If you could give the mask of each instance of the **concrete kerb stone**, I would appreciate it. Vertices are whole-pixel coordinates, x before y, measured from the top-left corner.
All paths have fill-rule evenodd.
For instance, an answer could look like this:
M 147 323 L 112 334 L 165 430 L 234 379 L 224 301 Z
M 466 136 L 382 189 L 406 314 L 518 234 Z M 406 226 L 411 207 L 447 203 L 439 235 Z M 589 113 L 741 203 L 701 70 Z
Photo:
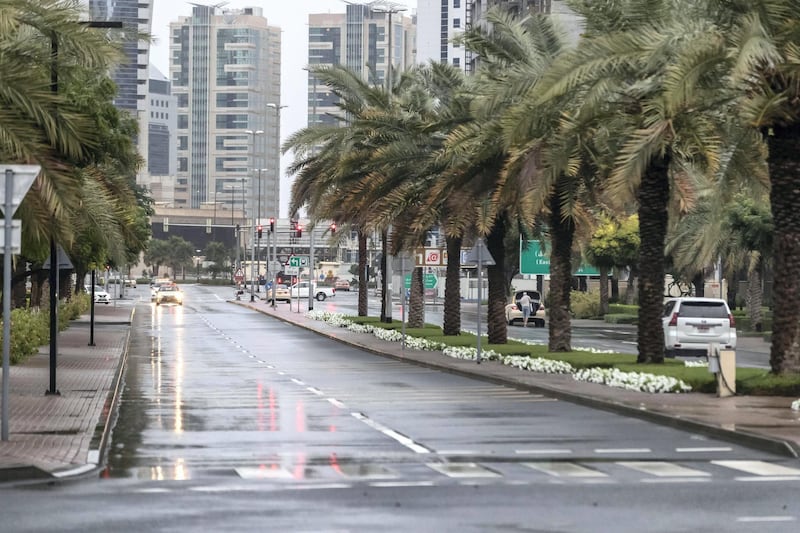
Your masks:
M 465 363 L 478 367 L 474 361 L 453 360 L 446 364 L 435 361 L 400 355 L 349 339 L 330 334 L 322 329 L 306 327 L 288 318 L 253 305 L 248 302 L 230 302 L 253 309 L 262 313 L 347 345 L 354 346 L 376 355 L 454 374 L 539 394 L 543 394 L 576 404 L 637 418 L 670 427 L 692 431 L 751 448 L 791 458 L 800 458 L 800 448 L 791 442 L 739 430 L 732 430 L 677 416 L 651 410 L 641 406 L 608 400 L 539 384 L 534 384 L 492 373 L 490 367 L 499 363 L 491 361 L 482 362 L 481 371 L 464 367 Z

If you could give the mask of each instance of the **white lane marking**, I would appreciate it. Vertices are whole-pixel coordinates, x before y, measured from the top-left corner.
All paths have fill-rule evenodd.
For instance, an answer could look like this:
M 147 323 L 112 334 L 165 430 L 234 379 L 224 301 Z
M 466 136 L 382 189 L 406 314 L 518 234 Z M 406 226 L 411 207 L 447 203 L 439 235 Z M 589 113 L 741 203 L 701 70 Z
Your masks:
M 736 518 L 736 522 L 745 522 L 749 523 L 760 522 L 792 522 L 797 520 L 797 518 L 793 516 L 742 516 Z
M 393 481 L 391 482 L 370 482 L 369 486 L 380 488 L 407 487 L 419 487 L 434 486 L 434 481 L 410 481 L 406 482 L 400 481 Z
M 304 385 L 306 384 L 302 381 L 295 378 L 291 378 L 291 381 L 298 385 Z
M 334 398 L 327 398 L 327 401 L 333 405 L 339 408 L 343 409 L 346 407 L 343 403 L 339 401 Z
M 285 372 L 281 371 L 279 371 L 278 374 L 281 375 L 286 375 Z
M 314 387 L 306 387 L 306 389 L 316 395 L 321 396 L 323 395 L 322 391 Z
M 599 448 L 601 449 L 595 449 L 594 452 L 600 454 L 628 453 L 651 453 L 651 449 L 647 448 L 635 448 L 605 449 Z
M 675 451 L 679 453 L 692 453 L 696 452 L 700 453 L 705 452 L 729 452 L 733 449 L 729 447 L 687 447 L 685 448 L 676 448 Z
M 737 481 L 750 482 L 762 482 L 785 481 L 800 481 L 800 477 L 796 476 L 761 476 L 755 477 L 744 476 L 740 477 L 736 477 L 735 480 Z
M 272 369 L 276 368 L 274 366 L 274 365 L 269 364 L 268 363 L 267 368 Z
M 702 478 L 698 477 L 692 478 L 674 477 L 676 478 L 648 478 L 640 480 L 643 483 L 658 484 L 677 483 L 681 484 L 688 483 L 708 483 L 712 480 L 709 478 Z
M 442 474 L 452 478 L 495 478 L 502 476 L 498 473 L 475 463 L 427 463 L 426 466 Z
M 285 490 L 307 490 L 328 489 L 351 488 L 352 486 L 351 484 L 343 483 L 326 483 L 328 484 L 306 485 L 288 485 L 282 489 Z
M 90 463 L 69 470 L 65 470 L 51 473 L 56 478 L 68 477 L 83 474 L 92 470 L 98 466 L 94 463 Z
M 605 473 L 576 464 L 563 462 L 538 462 L 536 463 L 522 463 L 527 467 L 531 468 L 555 477 L 608 477 Z
M 708 477 L 712 474 L 689 468 L 679 465 L 667 462 L 655 461 L 622 461 L 615 464 L 636 470 L 645 473 L 659 477 Z
M 237 475 L 243 479 L 289 479 L 293 478 L 292 473 L 285 469 L 281 468 L 264 468 L 242 467 L 234 469 Z
M 355 412 L 350 415 L 363 422 L 374 429 L 395 440 L 413 451 L 417 453 L 424 454 L 431 453 L 431 450 L 419 444 L 418 444 L 408 437 L 389 428 L 377 422 L 372 420 L 362 413 Z
M 571 454 L 573 450 L 567 449 L 525 449 L 521 450 L 515 450 L 515 454 L 526 455 L 550 455 Z
M 800 475 L 800 469 L 787 467 L 773 464 L 762 461 L 734 460 L 715 460 L 710 463 L 717 465 L 741 471 L 760 476 L 795 476 Z

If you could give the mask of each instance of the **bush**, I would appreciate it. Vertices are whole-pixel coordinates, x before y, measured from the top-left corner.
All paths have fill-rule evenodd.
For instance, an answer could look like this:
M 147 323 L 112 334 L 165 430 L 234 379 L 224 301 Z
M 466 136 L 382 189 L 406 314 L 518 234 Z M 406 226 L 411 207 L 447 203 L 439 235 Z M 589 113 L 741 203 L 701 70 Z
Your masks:
M 611 314 L 638 315 L 638 305 L 631 305 L 625 304 L 613 303 L 609 304 L 609 308 L 608 313 Z
M 600 301 L 599 292 L 595 291 L 590 291 L 586 292 L 580 291 L 572 291 L 570 297 L 570 309 L 574 317 L 580 319 L 594 318 L 599 316 L 600 312 Z

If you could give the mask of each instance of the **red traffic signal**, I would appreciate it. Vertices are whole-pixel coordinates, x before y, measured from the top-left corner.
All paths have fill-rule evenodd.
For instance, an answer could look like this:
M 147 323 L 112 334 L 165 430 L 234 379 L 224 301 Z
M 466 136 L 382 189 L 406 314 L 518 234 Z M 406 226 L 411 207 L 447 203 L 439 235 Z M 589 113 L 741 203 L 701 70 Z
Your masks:
M 274 217 L 270 217 L 269 222 L 270 227 L 269 229 L 270 233 L 274 233 L 275 229 L 275 219 Z
M 296 231 L 296 237 L 298 238 L 302 237 L 302 233 L 303 229 L 301 225 L 299 224 L 297 224 Z
M 336 232 L 336 223 L 334 222 L 335 223 L 331 223 L 330 227 L 330 231 L 333 236 Z
M 260 223 L 257 227 L 257 235 L 259 239 L 262 238 L 262 226 Z

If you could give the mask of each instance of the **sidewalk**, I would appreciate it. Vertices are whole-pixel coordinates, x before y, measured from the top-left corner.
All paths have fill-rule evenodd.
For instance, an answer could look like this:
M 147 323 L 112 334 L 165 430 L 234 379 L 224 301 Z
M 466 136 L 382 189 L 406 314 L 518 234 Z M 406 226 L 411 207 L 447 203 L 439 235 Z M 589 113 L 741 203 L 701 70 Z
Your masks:
M 39 353 L 21 365 L 10 368 L 9 413 L 9 440 L 0 444 L 0 482 L 55 479 L 89 473 L 104 463 L 105 447 L 113 422 L 123 369 L 126 361 L 133 307 L 96 306 L 94 346 L 88 346 L 90 333 L 89 316 L 83 316 L 58 336 L 57 388 L 61 395 L 44 395 L 49 386 L 49 346 L 41 347 Z M 489 361 L 478 365 L 474 362 L 446 357 L 439 353 L 402 349 L 400 343 L 383 341 L 371 335 L 351 332 L 306 317 L 303 308 L 299 313 L 282 304 L 274 310 L 262 301 L 242 302 L 235 303 L 382 356 L 549 395 L 568 401 L 650 420 L 790 457 L 800 457 L 800 414 L 788 408 L 795 398 L 742 396 L 722 399 L 706 394 L 647 394 L 576 381 L 568 376 L 531 373 Z
M 103 455 L 110 428 L 127 351 L 133 308 L 110 305 L 95 305 L 94 346 L 89 346 L 91 328 L 89 314 L 72 322 L 69 328 L 58 334 L 58 356 L 56 368 L 56 395 L 45 394 L 50 386 L 49 345 L 40 347 L 39 352 L 24 363 L 10 367 L 8 405 L 9 440 L 0 442 L 0 482 L 67 477 L 89 472 L 103 463 Z

